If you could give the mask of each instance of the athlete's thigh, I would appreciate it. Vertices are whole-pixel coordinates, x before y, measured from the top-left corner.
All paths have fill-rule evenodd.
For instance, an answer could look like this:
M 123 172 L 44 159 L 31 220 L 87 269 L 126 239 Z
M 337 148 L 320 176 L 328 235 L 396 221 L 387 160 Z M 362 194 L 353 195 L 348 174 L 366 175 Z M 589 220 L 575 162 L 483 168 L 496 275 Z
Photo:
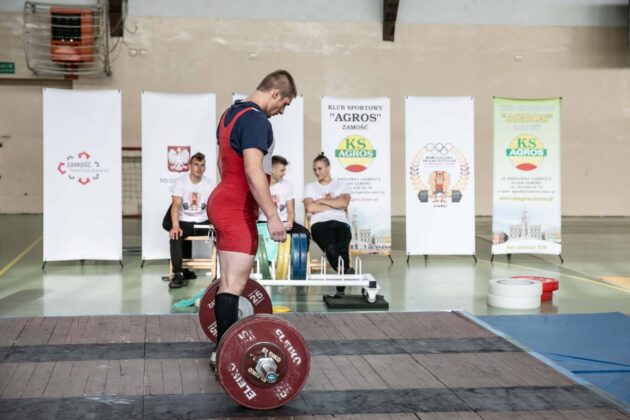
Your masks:
M 240 212 L 233 212 L 233 214 L 218 218 L 213 222 L 217 236 L 217 249 L 220 250 L 255 255 L 258 245 L 258 236 L 255 219 L 247 218 Z

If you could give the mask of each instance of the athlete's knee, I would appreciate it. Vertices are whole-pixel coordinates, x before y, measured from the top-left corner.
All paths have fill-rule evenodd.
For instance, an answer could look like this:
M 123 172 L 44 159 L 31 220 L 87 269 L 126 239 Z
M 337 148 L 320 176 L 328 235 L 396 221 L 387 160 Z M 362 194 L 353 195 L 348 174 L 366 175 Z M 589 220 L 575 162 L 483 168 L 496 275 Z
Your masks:
M 231 275 L 223 270 L 221 270 L 221 274 L 220 283 L 218 291 L 220 293 L 227 293 L 235 295 L 240 295 L 241 293 L 240 289 L 237 282 L 233 279 Z

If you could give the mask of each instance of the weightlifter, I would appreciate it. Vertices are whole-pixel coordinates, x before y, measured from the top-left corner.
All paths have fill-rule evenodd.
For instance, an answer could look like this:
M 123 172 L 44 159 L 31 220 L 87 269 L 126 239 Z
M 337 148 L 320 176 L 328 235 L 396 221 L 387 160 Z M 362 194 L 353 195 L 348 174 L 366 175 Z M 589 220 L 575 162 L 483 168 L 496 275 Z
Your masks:
M 237 101 L 224 112 L 217 129 L 217 136 L 219 148 L 219 168 L 221 180 L 208 199 L 208 216 L 217 233 L 217 246 L 221 276 L 215 302 L 215 316 L 217 324 L 217 344 L 228 328 L 238 320 L 238 303 L 251 271 L 258 244 L 258 235 L 256 225 L 259 209 L 265 214 L 271 239 L 283 242 L 286 238 L 286 230 L 270 194 L 269 179 L 274 144 L 272 126 L 268 119 L 283 112 L 297 94 L 296 86 L 292 76 L 287 71 L 277 70 L 267 75 L 250 96 L 241 101 Z M 210 364 L 216 367 L 216 353 L 212 353 Z

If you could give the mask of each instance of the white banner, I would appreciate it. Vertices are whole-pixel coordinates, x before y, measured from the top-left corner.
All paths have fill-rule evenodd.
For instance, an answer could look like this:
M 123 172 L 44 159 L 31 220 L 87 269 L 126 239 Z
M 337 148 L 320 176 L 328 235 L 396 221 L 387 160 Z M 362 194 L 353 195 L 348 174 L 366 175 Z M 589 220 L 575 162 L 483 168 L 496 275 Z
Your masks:
M 523 100 L 519 99 L 494 98 L 494 158 L 492 254 L 532 253 L 560 255 L 561 251 L 561 188 L 560 139 L 560 99 Z
M 44 154 L 43 185 L 43 219 L 44 223 L 43 256 L 44 261 L 54 261 L 83 259 L 98 260 L 122 260 L 122 194 L 121 143 L 121 91 L 79 91 L 44 88 L 43 93 L 43 150 Z
M 406 204 L 406 245 L 407 255 L 475 255 L 475 196 L 474 173 L 474 97 L 407 97 L 405 103 Z
M 298 223 L 303 224 L 304 214 L 303 196 L 304 184 L 304 105 L 303 96 L 298 96 L 292 100 L 291 104 L 287 107 L 282 115 L 276 115 L 270 119 L 273 129 L 275 145 L 273 154 L 285 157 L 289 162 L 287 168 L 285 178 L 294 186 L 295 202 L 295 219 Z M 237 100 L 244 99 L 248 95 L 238 94 L 233 94 L 233 102 Z
M 205 176 L 216 182 L 216 98 L 214 93 L 194 94 L 178 94 L 142 92 L 142 260 L 170 259 L 168 234 L 162 227 L 163 218 L 171 202 L 170 186 L 174 180 L 189 171 L 189 158 L 198 151 L 206 155 L 206 169 Z
M 351 198 L 348 215 L 352 231 L 351 252 L 356 253 L 378 253 L 387 255 L 391 254 L 391 179 L 390 156 L 390 98 L 375 98 L 359 99 L 323 97 L 321 105 L 322 149 L 331 162 L 331 177 L 349 185 Z

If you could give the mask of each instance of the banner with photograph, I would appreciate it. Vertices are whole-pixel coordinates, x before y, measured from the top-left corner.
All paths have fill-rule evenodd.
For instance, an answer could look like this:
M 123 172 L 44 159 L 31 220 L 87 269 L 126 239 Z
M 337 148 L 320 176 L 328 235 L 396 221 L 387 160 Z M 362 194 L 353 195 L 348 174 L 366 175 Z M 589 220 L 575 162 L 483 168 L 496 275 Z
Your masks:
M 405 101 L 406 208 L 406 255 L 475 255 L 474 114 L 474 97 L 407 97 Z
M 274 116 L 270 119 L 273 129 L 275 145 L 273 154 L 285 157 L 289 162 L 287 168 L 285 177 L 292 185 L 294 189 L 295 199 L 295 220 L 302 225 L 304 217 L 303 192 L 304 188 L 304 103 L 303 96 L 298 96 L 292 100 L 291 104 L 286 107 L 283 114 Z M 233 101 L 243 99 L 248 95 L 240 94 L 233 94 Z
M 43 227 L 43 261 L 54 261 L 86 259 L 91 260 L 122 260 L 122 169 L 121 95 L 120 91 L 88 91 L 44 88 L 43 93 Z
M 559 255 L 561 251 L 561 195 L 560 98 L 532 100 L 501 98 L 494 98 L 494 150 L 492 254 L 534 253 Z
M 216 98 L 214 93 L 192 94 L 179 94 L 142 92 L 142 260 L 170 259 L 168 233 L 162 227 L 162 221 L 171 202 L 170 186 L 175 179 L 189 173 L 189 158 L 199 151 L 206 156 L 206 176 L 216 183 L 217 142 L 216 137 Z
M 370 253 L 391 255 L 391 178 L 390 155 L 390 98 L 373 98 L 359 99 L 328 97 L 323 97 L 321 106 L 322 142 L 322 150 L 331 162 L 331 177 L 348 184 L 351 194 L 351 200 L 348 211 L 348 217 L 352 232 L 351 252 L 355 254 Z

